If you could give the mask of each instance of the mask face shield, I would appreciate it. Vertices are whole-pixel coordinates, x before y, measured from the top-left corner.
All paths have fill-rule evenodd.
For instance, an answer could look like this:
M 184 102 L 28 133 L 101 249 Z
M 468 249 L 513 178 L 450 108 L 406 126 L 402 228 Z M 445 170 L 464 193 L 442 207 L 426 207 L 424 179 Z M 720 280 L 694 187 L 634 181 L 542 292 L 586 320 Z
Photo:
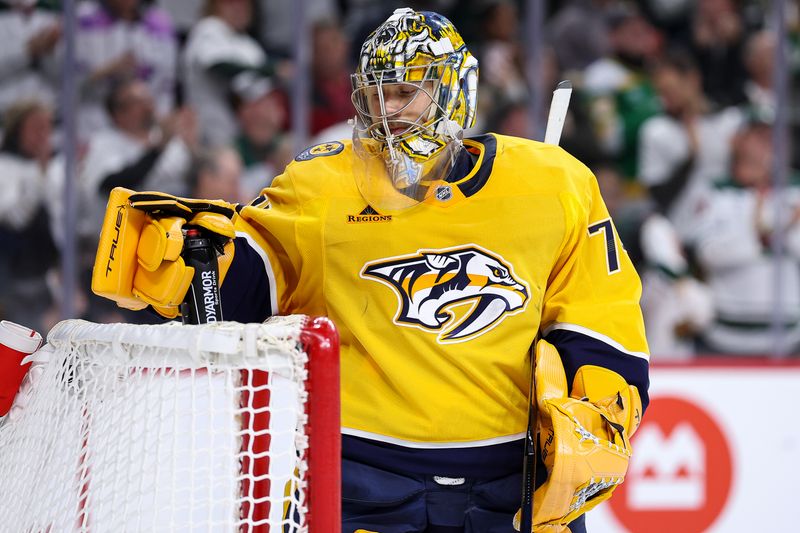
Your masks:
M 452 142 L 445 145 L 433 156 L 425 160 L 417 160 L 400 150 L 390 151 L 385 143 L 372 138 L 359 135 L 357 126 L 354 130 L 353 146 L 355 154 L 353 171 L 356 184 L 364 199 L 373 207 L 382 212 L 397 212 L 417 205 L 433 195 L 439 186 L 445 183 L 463 146 L 460 142 Z
M 454 73 L 445 63 L 431 63 L 423 66 L 354 74 L 352 100 L 357 112 L 354 131 L 354 148 L 357 155 L 355 174 L 361 192 L 370 203 L 385 210 L 403 209 L 419 203 L 435 190 L 434 185 L 445 180 L 461 147 L 461 127 L 448 119 L 436 97 L 442 84 Z

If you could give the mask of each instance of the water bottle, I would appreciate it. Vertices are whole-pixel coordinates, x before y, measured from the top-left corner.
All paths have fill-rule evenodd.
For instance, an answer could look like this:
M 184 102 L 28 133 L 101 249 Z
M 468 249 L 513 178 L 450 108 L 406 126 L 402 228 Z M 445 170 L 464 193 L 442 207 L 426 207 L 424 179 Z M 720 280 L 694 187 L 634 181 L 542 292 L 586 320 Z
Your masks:
M 223 320 L 220 300 L 218 263 L 216 250 L 211 240 L 203 235 L 202 231 L 197 228 L 189 227 L 184 229 L 184 244 L 182 256 L 187 266 L 193 267 L 195 271 L 191 284 L 181 308 L 182 319 L 184 324 L 202 324 L 216 322 Z

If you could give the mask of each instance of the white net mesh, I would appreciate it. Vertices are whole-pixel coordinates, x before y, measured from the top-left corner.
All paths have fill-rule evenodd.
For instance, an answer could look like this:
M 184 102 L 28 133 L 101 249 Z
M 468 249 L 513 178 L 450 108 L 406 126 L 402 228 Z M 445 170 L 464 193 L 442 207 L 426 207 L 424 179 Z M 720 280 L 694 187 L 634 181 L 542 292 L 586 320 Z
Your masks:
M 64 321 L 51 331 L 47 344 L 39 352 L 9 415 L 0 422 L 0 530 L 13 532 L 74 531 L 306 531 L 306 414 L 306 355 L 299 340 L 304 317 L 284 317 L 265 324 L 176 325 L 140 326 L 122 324 L 100 325 L 79 321 Z

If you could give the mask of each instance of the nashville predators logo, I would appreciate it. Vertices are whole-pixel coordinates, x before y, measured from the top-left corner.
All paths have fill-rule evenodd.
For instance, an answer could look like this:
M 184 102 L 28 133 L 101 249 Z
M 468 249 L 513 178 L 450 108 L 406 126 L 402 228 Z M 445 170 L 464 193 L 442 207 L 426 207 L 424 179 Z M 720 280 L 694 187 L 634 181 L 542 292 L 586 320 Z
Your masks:
M 439 333 L 438 342 L 448 343 L 461 342 L 477 337 L 495 327 L 506 317 L 523 311 L 529 298 L 529 290 L 526 282 L 516 279 L 512 267 L 501 257 L 470 243 L 470 245 L 439 250 L 419 250 L 416 254 L 378 260 L 366 264 L 360 274 L 362 278 L 376 280 L 392 288 L 398 297 L 400 306 L 393 323 Z
M 336 141 L 318 144 L 307 148 L 294 158 L 298 161 L 307 161 L 317 157 L 337 155 L 344 149 L 343 143 Z

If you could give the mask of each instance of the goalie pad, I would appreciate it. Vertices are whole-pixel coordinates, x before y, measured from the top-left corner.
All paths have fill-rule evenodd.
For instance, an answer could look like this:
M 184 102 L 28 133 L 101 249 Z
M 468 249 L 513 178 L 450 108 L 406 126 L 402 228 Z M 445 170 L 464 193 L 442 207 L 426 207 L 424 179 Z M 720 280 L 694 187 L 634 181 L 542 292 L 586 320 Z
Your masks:
M 637 388 L 629 385 L 619 374 L 605 368 L 589 365 L 580 368 L 575 377 L 571 395 L 569 397 L 565 372 L 559 353 L 553 345 L 541 339 L 535 347 L 535 388 L 538 411 L 539 452 L 548 472 L 547 481 L 534 492 L 534 533 L 559 533 L 568 531 L 566 525 L 611 496 L 615 488 L 624 481 L 631 455 L 630 437 L 638 426 L 641 415 L 641 402 Z M 514 520 L 514 527 L 519 530 L 519 511 Z
M 183 244 L 183 227 L 187 224 L 204 228 L 210 232 L 217 248 L 223 255 L 219 262 L 221 284 L 232 261 L 234 229 L 231 219 L 234 211 L 230 205 L 220 201 L 199 201 L 180 198 L 156 192 L 138 193 L 122 188 L 114 188 L 110 194 L 102 227 L 92 277 L 92 289 L 95 294 L 113 300 L 121 307 L 139 311 L 149 305 L 166 318 L 175 318 L 192 280 L 194 269 L 186 265 L 181 255 Z

